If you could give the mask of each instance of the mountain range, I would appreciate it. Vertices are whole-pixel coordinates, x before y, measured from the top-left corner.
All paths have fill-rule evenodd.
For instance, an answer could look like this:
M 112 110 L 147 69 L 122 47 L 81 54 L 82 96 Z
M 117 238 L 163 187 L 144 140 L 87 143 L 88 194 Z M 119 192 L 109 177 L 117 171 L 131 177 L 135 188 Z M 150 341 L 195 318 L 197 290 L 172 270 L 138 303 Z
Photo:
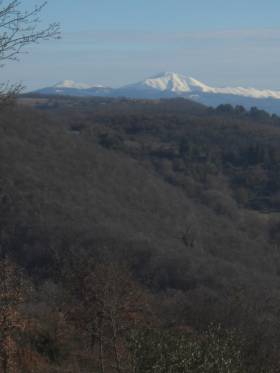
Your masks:
M 119 88 L 114 88 L 98 85 L 79 83 L 70 80 L 66 80 L 49 87 L 38 89 L 35 93 L 46 95 L 67 95 L 83 97 L 99 96 L 100 97 L 124 97 L 136 99 L 154 99 L 184 97 L 211 106 L 216 106 L 222 104 L 242 105 L 247 108 L 254 106 L 268 111 L 272 113 L 280 114 L 280 91 L 270 90 L 262 90 L 253 88 L 235 87 L 212 87 L 196 79 L 180 74 L 172 72 L 165 72 L 136 83 L 123 86 Z

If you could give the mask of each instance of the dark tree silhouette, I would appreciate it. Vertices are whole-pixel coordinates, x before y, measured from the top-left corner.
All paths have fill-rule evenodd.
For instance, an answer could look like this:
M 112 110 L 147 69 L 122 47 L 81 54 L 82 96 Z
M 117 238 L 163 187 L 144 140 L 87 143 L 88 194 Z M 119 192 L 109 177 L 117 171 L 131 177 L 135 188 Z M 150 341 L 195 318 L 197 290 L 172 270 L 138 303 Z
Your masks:
M 40 28 L 40 14 L 43 9 L 47 5 L 46 1 L 30 10 L 24 10 L 22 7 L 22 2 L 18 0 L 8 1 L 0 0 L 0 67 L 4 66 L 6 62 L 19 59 L 19 55 L 23 52 L 24 48 L 28 45 L 53 38 L 60 38 L 60 28 L 58 23 L 53 23 L 44 28 Z M 0 90 L 1 102 L 7 102 L 14 98 L 17 93 L 21 90 L 21 86 L 19 84 L 13 85 L 6 82 L 0 84 Z

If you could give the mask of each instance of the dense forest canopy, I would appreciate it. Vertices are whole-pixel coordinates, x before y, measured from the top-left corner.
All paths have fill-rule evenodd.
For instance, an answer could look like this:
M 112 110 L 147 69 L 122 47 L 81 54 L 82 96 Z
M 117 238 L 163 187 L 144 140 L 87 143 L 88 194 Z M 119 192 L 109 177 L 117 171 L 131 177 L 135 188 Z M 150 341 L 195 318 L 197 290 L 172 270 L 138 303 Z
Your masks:
M 39 98 L 35 97 L 21 97 L 17 106 L 0 109 L 0 244 L 4 279 L 9 285 L 0 289 L 0 298 L 5 300 L 3 312 L 6 316 L 0 323 L 8 323 L 7 332 L 0 334 L 0 356 L 11 367 L 6 372 L 139 372 L 250 373 L 279 371 L 280 247 L 280 119 L 255 108 L 248 111 L 241 107 L 226 105 L 213 109 L 182 99 L 149 101 L 118 99 Z M 15 302 L 10 301 L 12 289 L 17 289 Z

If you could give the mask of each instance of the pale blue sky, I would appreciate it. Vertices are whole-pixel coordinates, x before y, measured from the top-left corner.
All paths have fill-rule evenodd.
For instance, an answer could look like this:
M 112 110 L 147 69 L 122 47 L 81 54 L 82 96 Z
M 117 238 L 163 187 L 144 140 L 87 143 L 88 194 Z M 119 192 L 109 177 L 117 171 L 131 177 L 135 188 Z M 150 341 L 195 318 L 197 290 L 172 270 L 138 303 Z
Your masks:
M 62 29 L 62 40 L 42 43 L 29 48 L 29 54 L 21 56 L 21 63 L 11 63 L 1 70 L 1 80 L 21 81 L 30 89 L 53 84 L 59 80 L 70 79 L 77 81 L 117 86 L 139 80 L 162 71 L 174 71 L 189 75 L 213 85 L 238 85 L 280 89 L 280 77 L 278 73 L 280 62 L 280 27 L 279 22 L 280 0 L 192 0 L 49 0 L 48 5 L 42 14 L 43 22 L 60 21 Z M 22 5 L 26 8 L 32 7 L 38 1 L 24 0 Z

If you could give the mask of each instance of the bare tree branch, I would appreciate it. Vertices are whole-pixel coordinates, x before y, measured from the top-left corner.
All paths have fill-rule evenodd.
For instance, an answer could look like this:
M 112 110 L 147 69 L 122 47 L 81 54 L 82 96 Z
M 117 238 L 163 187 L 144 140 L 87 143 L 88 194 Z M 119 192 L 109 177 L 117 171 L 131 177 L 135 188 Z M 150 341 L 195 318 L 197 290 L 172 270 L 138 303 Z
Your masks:
M 43 40 L 56 39 L 60 38 L 60 27 L 58 23 L 53 23 L 44 28 L 40 28 L 40 14 L 47 4 L 47 0 L 29 10 L 22 10 L 22 1 L 18 0 L 0 0 L 0 67 L 3 67 L 8 61 L 19 60 L 19 56 L 23 52 L 24 48 L 31 44 L 38 43 Z M 22 85 L 10 85 L 6 83 L 0 85 L 0 103 L 6 103 L 11 101 L 20 91 Z

